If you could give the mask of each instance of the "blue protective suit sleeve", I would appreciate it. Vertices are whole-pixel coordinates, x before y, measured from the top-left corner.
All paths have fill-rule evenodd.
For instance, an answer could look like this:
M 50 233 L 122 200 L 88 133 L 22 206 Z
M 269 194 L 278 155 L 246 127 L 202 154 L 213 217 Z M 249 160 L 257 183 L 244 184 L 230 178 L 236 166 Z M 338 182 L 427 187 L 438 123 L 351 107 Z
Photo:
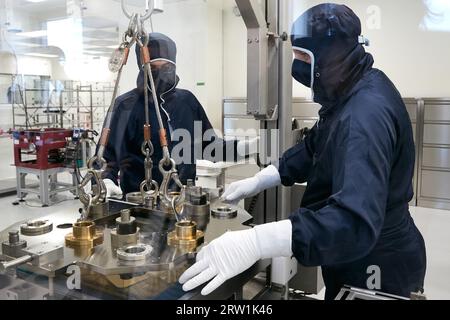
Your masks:
M 284 153 L 278 164 L 281 181 L 284 186 L 292 186 L 296 183 L 303 183 L 307 181 L 313 161 L 314 153 L 314 141 L 317 129 L 317 125 L 310 130 L 308 134 L 302 142 L 296 145 Z
M 107 167 L 102 178 L 111 180 L 118 185 L 118 181 L 120 168 L 120 156 L 125 154 L 125 149 L 127 145 L 126 138 L 126 129 L 129 125 L 130 117 L 130 108 L 125 108 L 121 97 L 119 97 L 116 102 L 115 111 L 113 115 L 110 127 L 110 134 L 107 146 L 105 147 L 104 157 L 107 162 Z
M 384 222 L 389 186 L 390 173 L 396 141 L 396 132 L 394 122 L 388 111 L 366 102 L 360 104 L 348 115 L 340 120 L 338 134 L 334 137 L 335 147 L 332 162 L 332 194 L 327 201 L 327 205 L 316 212 L 302 207 L 290 216 L 293 226 L 293 253 L 299 262 L 307 266 L 332 265 L 351 262 L 364 257 L 371 252 L 377 242 Z

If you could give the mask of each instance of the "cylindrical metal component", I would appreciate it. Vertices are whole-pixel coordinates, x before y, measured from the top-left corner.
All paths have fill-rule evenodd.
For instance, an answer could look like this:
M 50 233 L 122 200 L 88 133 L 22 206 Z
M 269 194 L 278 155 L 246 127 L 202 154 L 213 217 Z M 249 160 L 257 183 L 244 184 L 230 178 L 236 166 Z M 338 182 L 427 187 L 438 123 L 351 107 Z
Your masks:
M 146 259 L 151 253 L 153 249 L 151 246 L 143 244 L 137 244 L 139 245 L 134 245 L 126 247 L 121 248 L 117 250 L 117 256 L 120 260 L 129 261 L 141 261 Z
M 209 197 L 208 193 L 204 192 L 203 191 L 202 187 L 190 186 L 192 187 L 187 188 L 186 197 L 186 201 L 191 204 L 196 206 L 200 206 L 207 205 L 209 201 Z
M 33 258 L 33 257 L 29 255 L 26 255 L 21 257 L 10 261 L 6 261 L 0 262 L 0 272 L 5 272 L 7 269 L 16 267 L 28 262 L 32 260 Z
M 123 235 L 121 235 L 117 234 L 117 229 L 113 229 L 112 231 L 111 229 L 111 244 L 113 249 L 121 248 L 122 247 L 126 246 L 135 245 L 138 243 L 139 237 L 139 229 L 137 229 L 137 232 L 133 234 Z
M 168 245 L 174 246 L 183 251 L 190 252 L 194 252 L 198 246 L 200 246 L 204 241 L 204 233 L 197 229 L 197 223 L 190 221 L 182 221 L 177 223 L 175 231 L 169 233 L 168 238 L 167 236 Z
M 155 198 L 152 196 L 145 196 L 144 201 L 144 206 L 147 208 L 151 208 L 151 209 L 155 207 Z
M 196 223 L 191 221 L 184 221 L 176 224 L 176 234 L 179 239 L 186 240 L 191 239 L 195 239 L 197 230 L 196 225 Z
M 196 223 L 197 225 L 197 229 L 200 230 L 205 231 L 208 224 L 209 224 L 210 218 L 210 204 L 208 201 L 206 204 L 202 205 L 194 205 L 190 203 L 185 203 L 184 206 L 183 214 L 184 218 L 185 218 Z
M 23 235 L 30 236 L 36 236 L 45 234 L 51 232 L 53 229 L 53 223 L 47 220 L 33 220 L 21 225 L 20 227 L 20 231 Z
M 144 141 L 151 141 L 151 126 L 147 124 L 145 124 L 144 127 Z
M 109 203 L 107 202 L 104 202 L 97 204 L 90 207 L 89 210 L 88 217 L 93 220 L 97 219 L 102 218 L 108 215 L 109 211 Z
M 131 212 L 129 209 L 125 209 L 121 211 L 121 222 L 130 222 Z
M 123 212 L 124 216 L 126 220 L 122 220 L 122 217 L 121 218 L 117 218 L 116 221 L 116 225 L 117 233 L 120 235 L 126 235 L 133 234 L 137 232 L 137 225 L 136 220 L 135 218 L 130 216 L 129 213 Z M 121 212 L 121 217 L 122 215 L 122 213 Z
M 238 210 L 230 207 L 223 206 L 221 207 L 215 208 L 211 210 L 212 216 L 217 219 L 232 219 L 236 217 L 238 212 Z
M 73 233 L 74 237 L 78 239 L 89 240 L 94 238 L 96 233 L 95 225 L 93 222 L 85 221 L 83 222 L 78 222 L 73 225 Z
M 91 249 L 100 244 L 103 243 L 103 233 L 99 231 L 96 231 L 96 227 L 94 222 L 88 221 L 82 221 L 74 224 L 73 227 L 73 232 L 66 235 L 65 240 L 66 246 L 73 248 L 78 248 L 83 247 L 89 249 Z
M 13 245 L 18 243 L 20 240 L 19 235 L 19 231 L 13 230 L 15 231 L 10 231 L 9 234 L 9 244 Z

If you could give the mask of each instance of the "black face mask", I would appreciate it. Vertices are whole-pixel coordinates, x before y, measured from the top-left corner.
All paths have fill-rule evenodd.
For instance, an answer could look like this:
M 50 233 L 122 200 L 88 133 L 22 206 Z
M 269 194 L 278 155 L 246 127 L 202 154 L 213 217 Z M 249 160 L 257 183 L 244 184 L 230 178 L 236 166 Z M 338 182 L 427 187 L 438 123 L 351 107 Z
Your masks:
M 292 75 L 294 79 L 305 86 L 310 88 L 311 86 L 311 65 L 300 60 L 296 59 L 295 59 L 292 66 Z
M 174 87 L 176 83 L 177 79 L 176 74 L 176 66 L 170 63 L 168 63 L 157 69 L 153 69 L 152 72 L 153 77 L 157 93 L 162 94 L 168 91 Z

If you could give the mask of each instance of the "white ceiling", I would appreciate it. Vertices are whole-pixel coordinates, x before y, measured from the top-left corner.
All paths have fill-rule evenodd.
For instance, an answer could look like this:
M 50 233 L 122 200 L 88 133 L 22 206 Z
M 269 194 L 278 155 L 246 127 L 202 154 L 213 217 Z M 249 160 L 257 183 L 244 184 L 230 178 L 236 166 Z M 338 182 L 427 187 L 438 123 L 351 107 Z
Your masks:
M 122 13 L 120 9 L 120 0 L 80 0 L 83 9 L 82 14 L 83 41 L 84 53 L 88 55 L 103 56 L 110 56 L 113 49 L 111 47 L 119 44 L 120 38 L 119 31 L 119 23 Z M 44 0 L 43 2 L 33 3 L 26 0 L 3 0 L 9 2 L 12 8 L 12 15 L 23 32 L 28 32 L 41 30 L 45 30 L 47 25 L 47 21 L 58 20 L 67 18 L 67 3 L 74 0 Z M 47 37 L 31 38 L 20 36 L 13 33 L 8 33 L 9 42 L 13 45 L 16 53 L 21 54 L 32 52 L 46 54 L 58 54 L 60 59 L 65 57 L 60 49 L 47 47 Z M 127 5 L 136 8 L 144 8 L 146 0 L 125 0 Z M 164 0 L 165 4 L 180 2 L 185 0 Z M 230 5 L 235 0 L 221 0 Z M 5 10 L 1 6 L 1 0 L 0 1 L 0 10 Z M 207 0 L 210 1 L 222 1 L 220 0 Z M 0 50 L 1 48 L 1 38 L 0 40 Z

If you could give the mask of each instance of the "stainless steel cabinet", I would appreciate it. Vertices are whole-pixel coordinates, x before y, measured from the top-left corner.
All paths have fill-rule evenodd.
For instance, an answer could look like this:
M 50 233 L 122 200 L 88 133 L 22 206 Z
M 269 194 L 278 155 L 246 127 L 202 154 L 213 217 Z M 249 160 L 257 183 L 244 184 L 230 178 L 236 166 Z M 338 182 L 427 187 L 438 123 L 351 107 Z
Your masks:
M 423 207 L 427 207 L 450 210 L 450 99 L 419 99 L 418 103 L 419 117 L 421 121 L 419 123 L 419 164 L 418 169 L 417 204 Z

